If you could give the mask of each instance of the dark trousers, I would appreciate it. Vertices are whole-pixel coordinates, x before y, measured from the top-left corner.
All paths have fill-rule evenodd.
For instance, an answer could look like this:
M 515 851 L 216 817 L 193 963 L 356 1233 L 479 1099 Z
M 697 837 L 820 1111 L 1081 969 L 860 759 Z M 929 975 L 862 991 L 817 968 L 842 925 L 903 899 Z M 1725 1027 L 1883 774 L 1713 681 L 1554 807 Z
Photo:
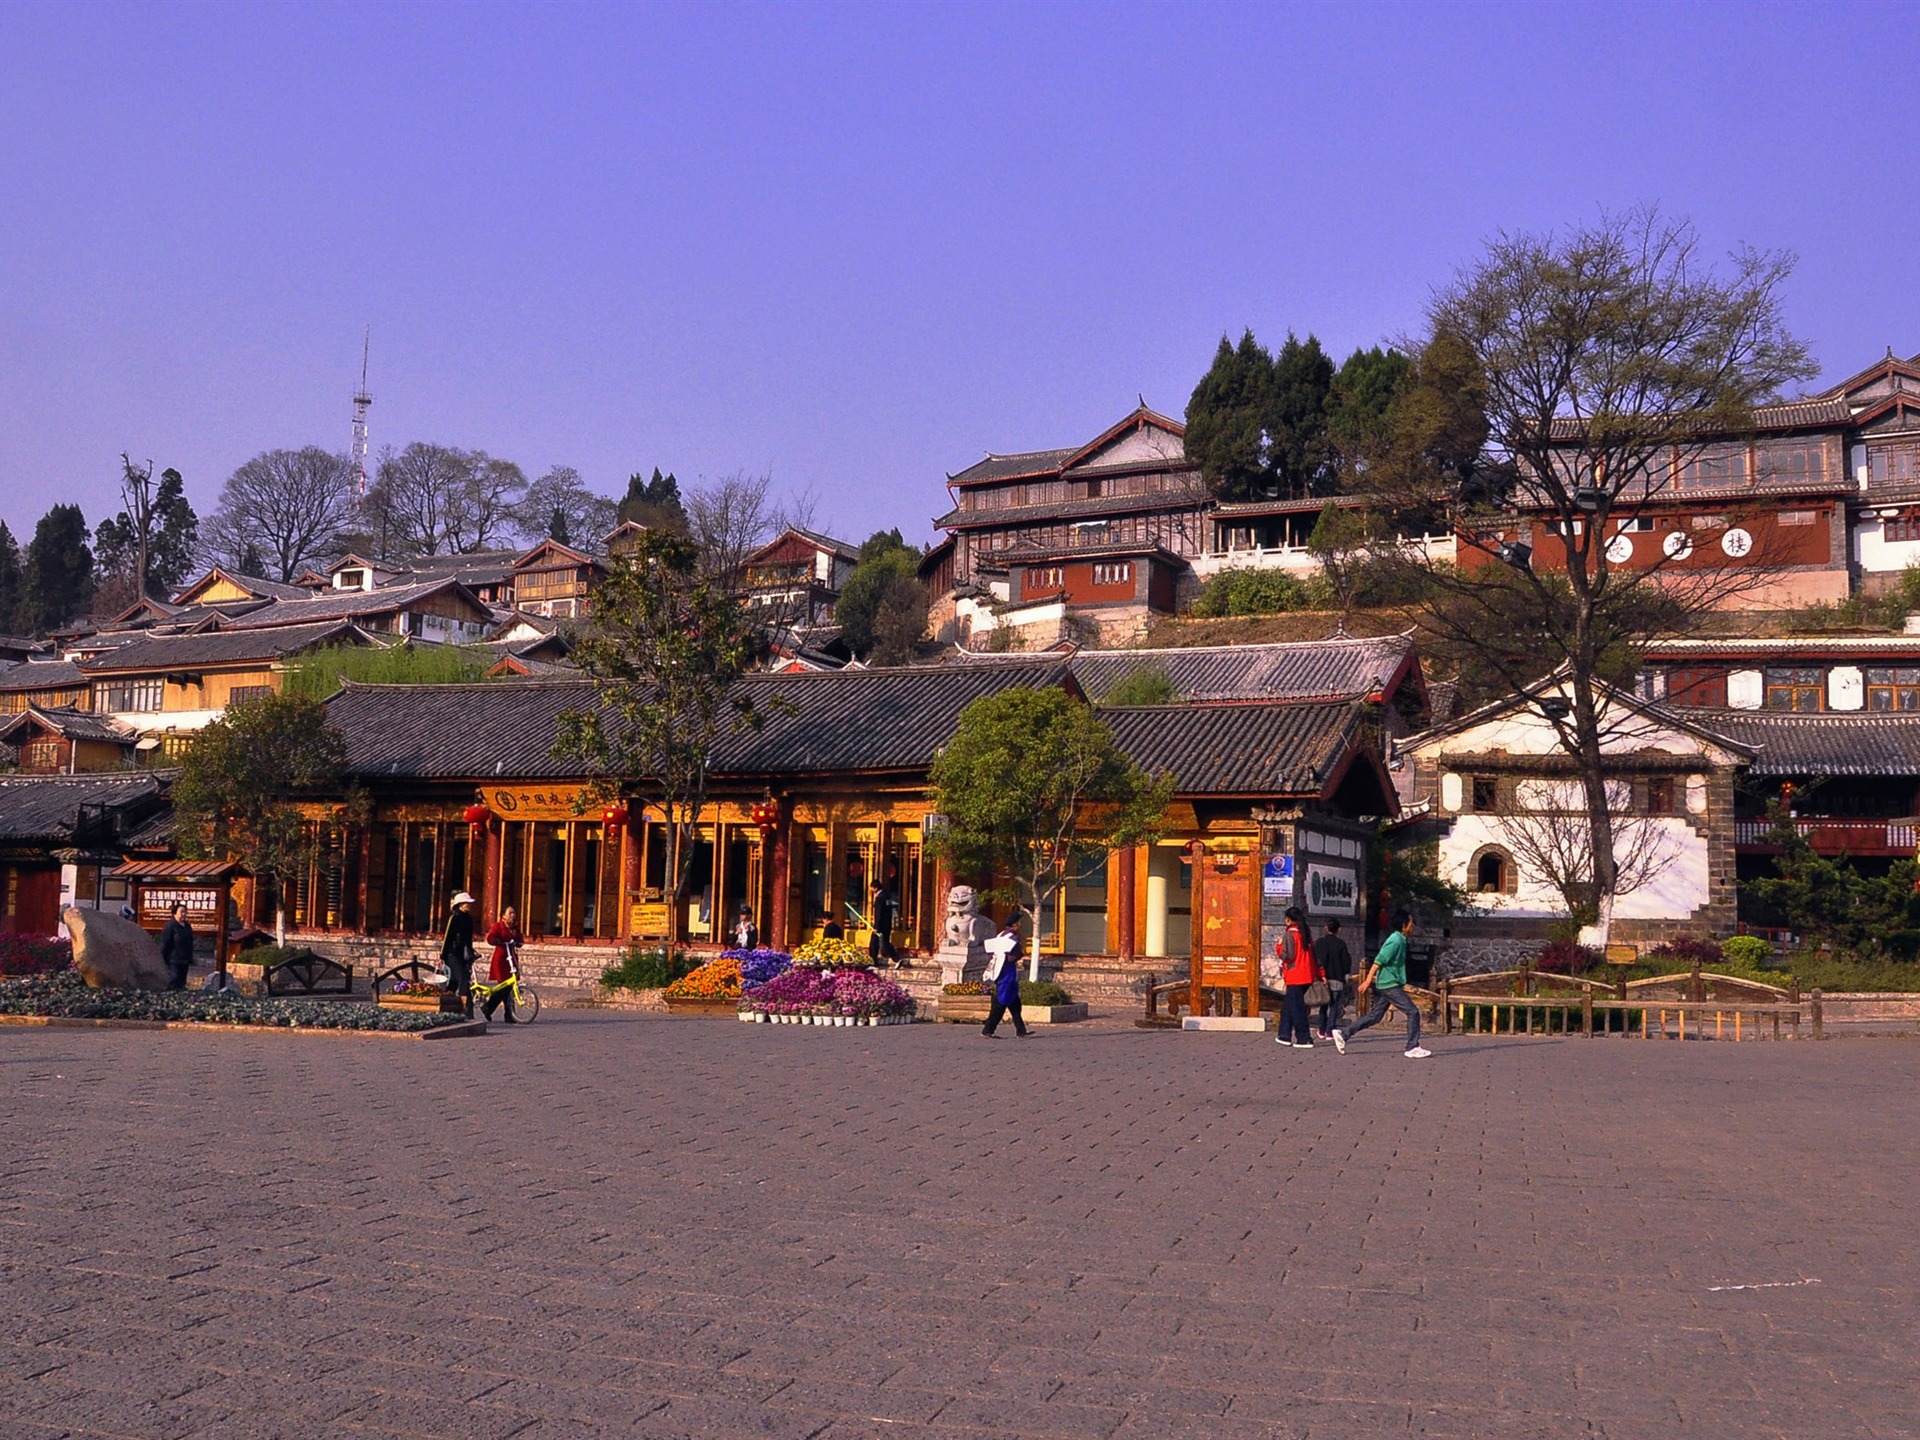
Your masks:
M 1390 1007 L 1399 1010 L 1405 1017 L 1407 1025 L 1407 1048 L 1412 1049 L 1420 1045 L 1421 1023 L 1418 1008 L 1402 987 L 1376 988 L 1372 1005 L 1365 1017 L 1346 1029 L 1345 1033 L 1349 1038 L 1378 1023 L 1386 1016 Z
M 186 989 L 189 968 L 188 964 L 169 961 L 167 965 L 169 976 L 169 989 L 177 991 Z
M 1003 1002 L 996 996 L 990 1006 L 989 1014 L 983 1028 L 983 1034 L 990 1036 L 994 1034 L 1003 1016 L 1011 1016 L 1017 1035 L 1024 1036 L 1029 1032 L 1024 1022 L 1020 1000 L 1016 997 L 1010 1002 Z
M 1345 1007 L 1348 981 L 1336 982 L 1330 979 L 1328 983 L 1331 997 L 1328 1004 L 1318 1007 L 1318 1028 L 1321 1033 L 1328 1033 L 1338 1025 Z
M 870 959 L 876 962 L 883 962 L 898 965 L 899 957 L 891 939 L 891 920 L 883 921 L 876 917 L 875 926 L 870 936 L 869 947 Z
M 1311 1044 L 1311 1037 L 1305 987 L 1300 985 L 1288 985 L 1283 994 L 1279 1031 L 1279 1040 Z
M 449 990 L 461 997 L 470 1013 L 472 1008 L 472 958 L 448 959 L 444 961 L 449 977 Z
M 505 990 L 494 993 L 482 1004 L 482 1012 L 485 1018 L 491 1019 L 496 1006 L 505 1006 L 505 1019 L 510 1021 L 514 1019 L 513 990 Z

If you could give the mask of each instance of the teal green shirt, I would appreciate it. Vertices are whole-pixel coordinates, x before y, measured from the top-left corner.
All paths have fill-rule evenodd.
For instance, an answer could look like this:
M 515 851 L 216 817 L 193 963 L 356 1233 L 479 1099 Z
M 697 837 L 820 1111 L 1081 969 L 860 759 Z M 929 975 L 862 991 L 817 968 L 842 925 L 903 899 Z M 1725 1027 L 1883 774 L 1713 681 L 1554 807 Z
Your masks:
M 1378 968 L 1374 983 L 1375 989 L 1398 988 L 1406 986 L 1407 941 L 1404 933 L 1397 930 L 1392 932 L 1382 944 L 1372 963 Z

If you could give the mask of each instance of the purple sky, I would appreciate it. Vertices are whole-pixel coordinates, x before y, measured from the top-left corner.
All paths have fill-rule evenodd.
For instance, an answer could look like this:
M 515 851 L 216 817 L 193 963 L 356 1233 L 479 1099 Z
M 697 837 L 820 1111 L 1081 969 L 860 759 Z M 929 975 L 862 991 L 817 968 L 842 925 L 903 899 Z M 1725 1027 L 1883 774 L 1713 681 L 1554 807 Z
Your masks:
M 1716 252 L 1743 241 L 1798 252 L 1788 311 L 1833 380 L 1895 349 L 1920 352 L 1920 195 L 1903 148 L 1920 62 L 1912 11 L 1900 6 L 1364 5 L 302 6 L 0 3 L 0 513 L 24 539 L 50 502 L 79 499 L 91 525 L 110 510 L 121 449 L 179 468 L 204 513 L 235 466 L 261 449 L 314 443 L 345 450 L 364 325 L 373 325 L 374 447 L 420 439 L 487 449 L 537 472 L 567 462 L 609 493 L 656 464 L 691 480 L 747 468 L 820 493 L 822 520 L 853 539 L 891 523 L 923 541 L 947 501 L 942 478 L 982 454 L 1083 441 L 1145 399 L 1178 415 L 1222 331 L 1316 331 L 1336 354 L 1416 329 L 1427 293 L 1497 230 L 1539 228 L 1646 200 L 1693 217 Z

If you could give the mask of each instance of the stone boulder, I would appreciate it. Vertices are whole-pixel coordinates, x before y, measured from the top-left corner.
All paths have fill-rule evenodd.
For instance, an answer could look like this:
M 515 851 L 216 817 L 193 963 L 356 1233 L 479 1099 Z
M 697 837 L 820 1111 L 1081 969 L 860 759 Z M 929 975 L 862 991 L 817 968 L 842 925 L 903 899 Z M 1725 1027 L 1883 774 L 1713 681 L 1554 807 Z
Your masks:
M 137 924 L 111 912 L 70 906 L 62 914 L 62 920 L 73 941 L 74 966 L 90 988 L 117 988 L 160 991 L 168 988 L 170 978 L 155 938 Z

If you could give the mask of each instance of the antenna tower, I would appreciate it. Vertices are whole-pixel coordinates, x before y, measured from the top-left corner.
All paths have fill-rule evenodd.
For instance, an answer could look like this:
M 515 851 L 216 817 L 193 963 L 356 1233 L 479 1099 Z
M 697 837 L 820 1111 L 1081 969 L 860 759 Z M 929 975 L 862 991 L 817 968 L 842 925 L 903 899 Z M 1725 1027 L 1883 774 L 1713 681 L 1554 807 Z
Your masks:
M 361 382 L 353 398 L 354 409 L 350 458 L 353 469 L 356 498 L 364 499 L 368 488 L 367 462 L 369 451 L 368 411 L 374 400 L 367 387 L 368 356 L 370 349 L 370 324 L 363 340 L 363 362 Z

